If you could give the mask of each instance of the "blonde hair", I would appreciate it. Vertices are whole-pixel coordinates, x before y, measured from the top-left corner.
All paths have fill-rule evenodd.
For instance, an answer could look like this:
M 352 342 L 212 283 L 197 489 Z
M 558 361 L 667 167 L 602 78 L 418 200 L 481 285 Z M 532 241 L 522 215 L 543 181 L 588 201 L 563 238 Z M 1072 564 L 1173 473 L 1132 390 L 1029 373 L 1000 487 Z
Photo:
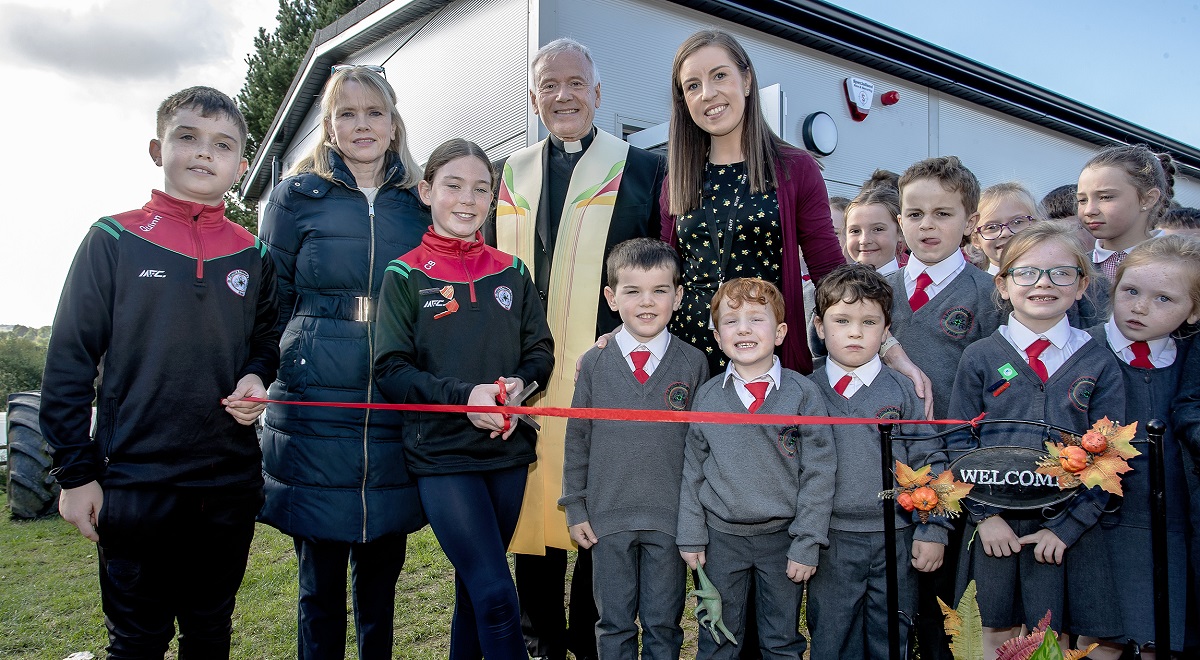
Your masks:
M 724 49 L 741 74 L 749 79 L 749 93 L 746 97 L 742 133 L 742 150 L 745 158 L 746 172 L 751 193 L 762 193 L 775 188 L 777 181 L 776 163 L 779 159 L 781 147 L 785 144 L 766 123 L 761 110 L 757 75 L 747 53 L 732 35 L 721 30 L 712 29 L 697 32 L 686 39 L 677 50 L 672 67 L 671 80 L 672 108 L 668 144 L 669 214 L 678 216 L 700 207 L 703 168 L 708 156 L 711 137 L 692 120 L 679 78 L 683 62 L 698 50 L 708 46 L 716 46 Z
M 1073 265 L 1080 268 L 1082 277 L 1094 279 L 1095 272 L 1089 255 L 1074 236 L 1073 232 L 1057 223 L 1038 223 L 1032 227 L 1015 235 L 1007 244 L 1002 255 L 997 280 L 1007 276 L 1007 272 L 1018 259 L 1033 248 L 1048 241 L 1057 242 L 1074 257 L 1075 263 L 1055 265 Z
M 988 215 L 1006 199 L 1015 201 L 1024 207 L 1026 214 L 1037 219 L 1042 219 L 1038 204 L 1030 191 L 1022 184 L 1015 182 L 1004 182 L 987 187 L 980 193 L 978 205 L 979 222 L 983 216 Z
M 326 83 L 320 100 L 321 118 L 321 131 L 320 140 L 311 153 L 297 162 L 287 174 L 289 176 L 302 173 L 311 172 L 327 180 L 333 180 L 333 169 L 330 163 L 330 153 L 342 154 L 332 139 L 330 128 L 335 104 L 346 84 L 354 82 L 375 93 L 387 108 L 396 130 L 387 150 L 396 156 L 403 167 L 403 176 L 395 185 L 401 188 L 412 188 L 422 177 L 422 170 L 409 151 L 405 126 L 397 108 L 395 91 L 381 75 L 364 67 L 349 67 L 335 71 Z
M 1110 293 L 1115 298 L 1117 287 L 1127 269 L 1144 266 L 1159 266 L 1169 263 L 1181 265 L 1187 279 L 1188 294 L 1192 304 L 1192 313 L 1200 312 L 1200 239 L 1184 235 L 1162 235 L 1148 239 L 1131 249 L 1117 269 Z

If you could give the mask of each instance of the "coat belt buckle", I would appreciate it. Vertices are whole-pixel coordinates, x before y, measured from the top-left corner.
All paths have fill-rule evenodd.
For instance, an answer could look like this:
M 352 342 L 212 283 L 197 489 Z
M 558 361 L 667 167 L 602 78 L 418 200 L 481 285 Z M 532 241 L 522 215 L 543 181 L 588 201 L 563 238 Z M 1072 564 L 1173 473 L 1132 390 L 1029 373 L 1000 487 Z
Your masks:
M 360 296 L 356 298 L 356 315 L 354 320 L 360 322 L 369 322 L 373 321 L 372 306 L 370 297 Z

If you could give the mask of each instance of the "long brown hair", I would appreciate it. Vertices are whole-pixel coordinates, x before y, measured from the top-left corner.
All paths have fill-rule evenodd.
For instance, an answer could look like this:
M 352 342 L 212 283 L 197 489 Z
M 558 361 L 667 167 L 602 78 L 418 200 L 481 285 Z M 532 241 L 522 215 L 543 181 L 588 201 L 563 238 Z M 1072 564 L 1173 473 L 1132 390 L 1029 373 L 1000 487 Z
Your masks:
M 711 29 L 694 33 L 681 44 L 675 56 L 672 68 L 672 111 L 668 146 L 669 212 L 676 217 L 699 207 L 701 200 L 700 192 L 703 167 L 708 158 L 711 136 L 694 123 L 690 116 L 679 77 L 683 62 L 698 50 L 711 45 L 723 48 L 742 74 L 750 79 L 749 94 L 746 99 L 742 131 L 742 146 L 751 193 L 761 193 L 775 188 L 777 177 L 776 165 L 783 142 L 770 128 L 762 115 L 757 76 L 747 53 L 732 35 L 721 30 Z
M 1151 189 L 1157 189 L 1160 194 L 1153 207 L 1149 209 L 1148 228 L 1154 226 L 1156 221 L 1167 211 L 1174 196 L 1175 168 L 1173 160 L 1169 154 L 1152 152 L 1144 143 L 1136 145 L 1117 145 L 1105 149 L 1090 159 L 1083 168 L 1115 167 L 1125 172 L 1129 178 L 1139 197 L 1139 201 L 1144 201 Z
M 319 141 L 312 151 L 293 166 L 287 175 L 310 172 L 331 181 L 334 173 L 328 159 L 331 152 L 341 154 L 337 146 L 333 143 L 330 128 L 334 106 L 343 87 L 350 82 L 356 82 L 377 95 L 388 109 L 397 132 L 389 144 L 388 151 L 397 155 L 404 169 L 404 177 L 395 184 L 402 188 L 412 188 L 421 178 L 422 170 L 409 151 L 405 126 L 396 105 L 397 99 L 393 88 L 381 75 L 364 67 L 355 66 L 341 69 L 333 73 L 325 86 L 320 100 L 321 116 L 321 132 Z

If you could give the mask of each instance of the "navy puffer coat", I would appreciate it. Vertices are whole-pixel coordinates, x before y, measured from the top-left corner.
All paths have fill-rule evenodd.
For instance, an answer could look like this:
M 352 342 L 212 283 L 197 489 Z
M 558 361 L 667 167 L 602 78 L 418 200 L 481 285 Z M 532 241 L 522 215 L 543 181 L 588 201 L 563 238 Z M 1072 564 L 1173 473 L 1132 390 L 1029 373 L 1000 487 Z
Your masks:
M 282 333 L 279 375 L 268 391 L 271 399 L 293 401 L 383 402 L 372 381 L 376 302 L 388 262 L 416 248 L 431 219 L 413 189 L 398 188 L 404 166 L 390 153 L 373 207 L 339 156 L 331 154 L 334 182 L 308 172 L 287 178 L 272 189 L 259 232 L 272 257 L 278 276 Z M 387 535 L 413 532 L 425 524 L 415 482 L 406 467 L 401 433 L 402 413 L 271 404 L 266 410 L 262 440 L 266 501 L 259 519 L 291 536 L 324 541 L 367 542 Z

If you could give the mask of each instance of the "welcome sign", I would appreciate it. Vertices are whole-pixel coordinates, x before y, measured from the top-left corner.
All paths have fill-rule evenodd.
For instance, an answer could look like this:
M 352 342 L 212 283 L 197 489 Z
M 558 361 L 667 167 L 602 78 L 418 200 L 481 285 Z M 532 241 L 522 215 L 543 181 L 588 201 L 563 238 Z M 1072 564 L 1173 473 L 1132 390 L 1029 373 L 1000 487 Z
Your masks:
M 1038 473 L 1038 461 L 1048 456 L 1047 452 L 1029 448 L 1000 446 L 983 448 L 967 452 L 952 462 L 948 468 L 957 479 L 974 487 L 966 497 L 980 503 L 1006 509 L 1038 509 L 1065 501 L 1075 494 L 1076 489 L 1061 490 L 1057 477 Z

